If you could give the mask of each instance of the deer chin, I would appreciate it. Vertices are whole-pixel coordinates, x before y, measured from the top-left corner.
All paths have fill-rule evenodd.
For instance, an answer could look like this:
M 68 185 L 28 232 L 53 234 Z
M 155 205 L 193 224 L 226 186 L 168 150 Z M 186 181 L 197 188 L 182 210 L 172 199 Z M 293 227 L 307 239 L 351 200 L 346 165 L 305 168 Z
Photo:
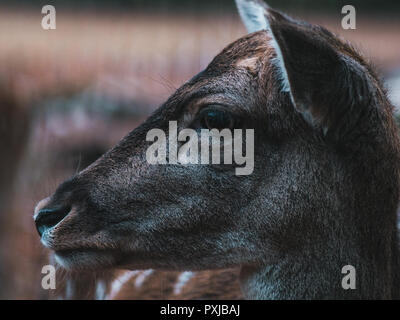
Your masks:
M 91 270 L 108 269 L 114 267 L 118 264 L 117 259 L 111 250 L 102 249 L 84 248 L 77 249 L 70 249 L 54 250 L 54 256 L 55 260 L 60 266 L 69 271 L 86 270 Z
M 140 255 L 136 257 L 133 253 L 130 258 L 125 258 L 116 254 L 114 250 L 90 248 L 81 248 L 77 249 L 66 249 L 54 250 L 53 254 L 54 256 L 54 260 L 63 268 L 68 271 L 82 271 L 114 269 L 116 268 L 130 270 L 143 270 L 151 268 L 151 264 L 145 262 L 145 260 L 140 258 Z

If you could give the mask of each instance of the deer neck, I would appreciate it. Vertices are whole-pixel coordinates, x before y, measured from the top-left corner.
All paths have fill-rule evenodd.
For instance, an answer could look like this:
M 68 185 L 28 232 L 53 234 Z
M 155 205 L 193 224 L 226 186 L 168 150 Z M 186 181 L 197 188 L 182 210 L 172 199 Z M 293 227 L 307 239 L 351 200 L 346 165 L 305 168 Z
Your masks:
M 320 238 L 300 251 L 290 254 L 286 254 L 278 259 L 276 263 L 242 266 L 240 276 L 241 289 L 246 299 L 382 299 L 400 298 L 400 264 L 399 260 L 397 226 L 393 225 L 392 232 L 374 232 L 375 238 L 368 236 L 360 236 L 360 230 L 355 230 L 351 228 L 344 228 L 344 234 L 340 238 L 333 234 L 324 239 Z M 350 288 L 344 289 L 342 284 L 343 278 L 349 274 L 341 269 L 348 264 L 355 267 L 355 289 Z

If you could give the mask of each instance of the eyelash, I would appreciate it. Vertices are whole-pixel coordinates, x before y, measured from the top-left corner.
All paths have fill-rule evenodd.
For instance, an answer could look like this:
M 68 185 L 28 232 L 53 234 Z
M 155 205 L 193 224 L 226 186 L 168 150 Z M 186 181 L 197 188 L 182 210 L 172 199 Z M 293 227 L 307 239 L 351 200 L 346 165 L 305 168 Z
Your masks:
M 212 129 L 214 128 L 219 130 L 226 129 L 224 128 L 230 129 L 234 128 L 235 124 L 237 124 L 237 120 L 234 114 L 226 110 L 227 109 L 220 105 L 208 105 L 201 109 L 196 118 L 194 122 L 194 127 L 197 129 Z

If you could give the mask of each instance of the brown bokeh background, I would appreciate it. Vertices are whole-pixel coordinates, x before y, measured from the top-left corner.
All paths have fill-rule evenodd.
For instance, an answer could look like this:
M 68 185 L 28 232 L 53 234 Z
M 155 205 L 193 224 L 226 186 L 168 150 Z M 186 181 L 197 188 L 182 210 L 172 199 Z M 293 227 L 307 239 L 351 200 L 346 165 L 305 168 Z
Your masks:
M 41 267 L 48 263 L 48 252 L 42 248 L 32 220 L 33 209 L 36 202 L 52 193 L 58 184 L 89 164 L 141 122 L 177 88 L 205 67 L 218 52 L 231 42 L 245 34 L 232 0 L 214 4 L 188 1 L 184 8 L 172 1 L 129 2 L 127 6 L 122 2 L 117 6 L 109 5 L 67 6 L 61 1 L 56 7 L 57 30 L 42 30 L 41 25 L 41 9 L 43 4 L 37 5 L 32 1 L 22 1 L 20 5 L 10 2 L 0 9 L 0 298 L 13 299 L 47 299 L 50 293 L 41 288 Z M 345 30 L 341 28 L 341 6 L 336 3 L 325 10 L 313 10 L 309 1 L 292 2 L 285 1 L 285 7 L 275 6 L 308 21 L 321 24 L 351 41 L 374 63 L 385 78 L 394 104 L 400 104 L 400 25 L 398 7 L 388 7 L 377 13 L 373 9 L 364 10 L 362 2 L 357 2 L 357 30 Z

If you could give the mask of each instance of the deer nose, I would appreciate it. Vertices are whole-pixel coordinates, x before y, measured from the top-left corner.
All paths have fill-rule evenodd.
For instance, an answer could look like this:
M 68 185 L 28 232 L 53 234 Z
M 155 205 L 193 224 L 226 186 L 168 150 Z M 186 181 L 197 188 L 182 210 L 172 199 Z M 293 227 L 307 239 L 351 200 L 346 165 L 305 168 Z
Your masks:
M 70 211 L 70 207 L 66 206 L 62 206 L 48 207 L 47 205 L 49 202 L 49 198 L 46 198 L 38 203 L 35 209 L 34 222 L 35 220 L 36 229 L 41 237 L 45 231 L 53 227 L 59 223 L 66 216 L 67 216 Z

